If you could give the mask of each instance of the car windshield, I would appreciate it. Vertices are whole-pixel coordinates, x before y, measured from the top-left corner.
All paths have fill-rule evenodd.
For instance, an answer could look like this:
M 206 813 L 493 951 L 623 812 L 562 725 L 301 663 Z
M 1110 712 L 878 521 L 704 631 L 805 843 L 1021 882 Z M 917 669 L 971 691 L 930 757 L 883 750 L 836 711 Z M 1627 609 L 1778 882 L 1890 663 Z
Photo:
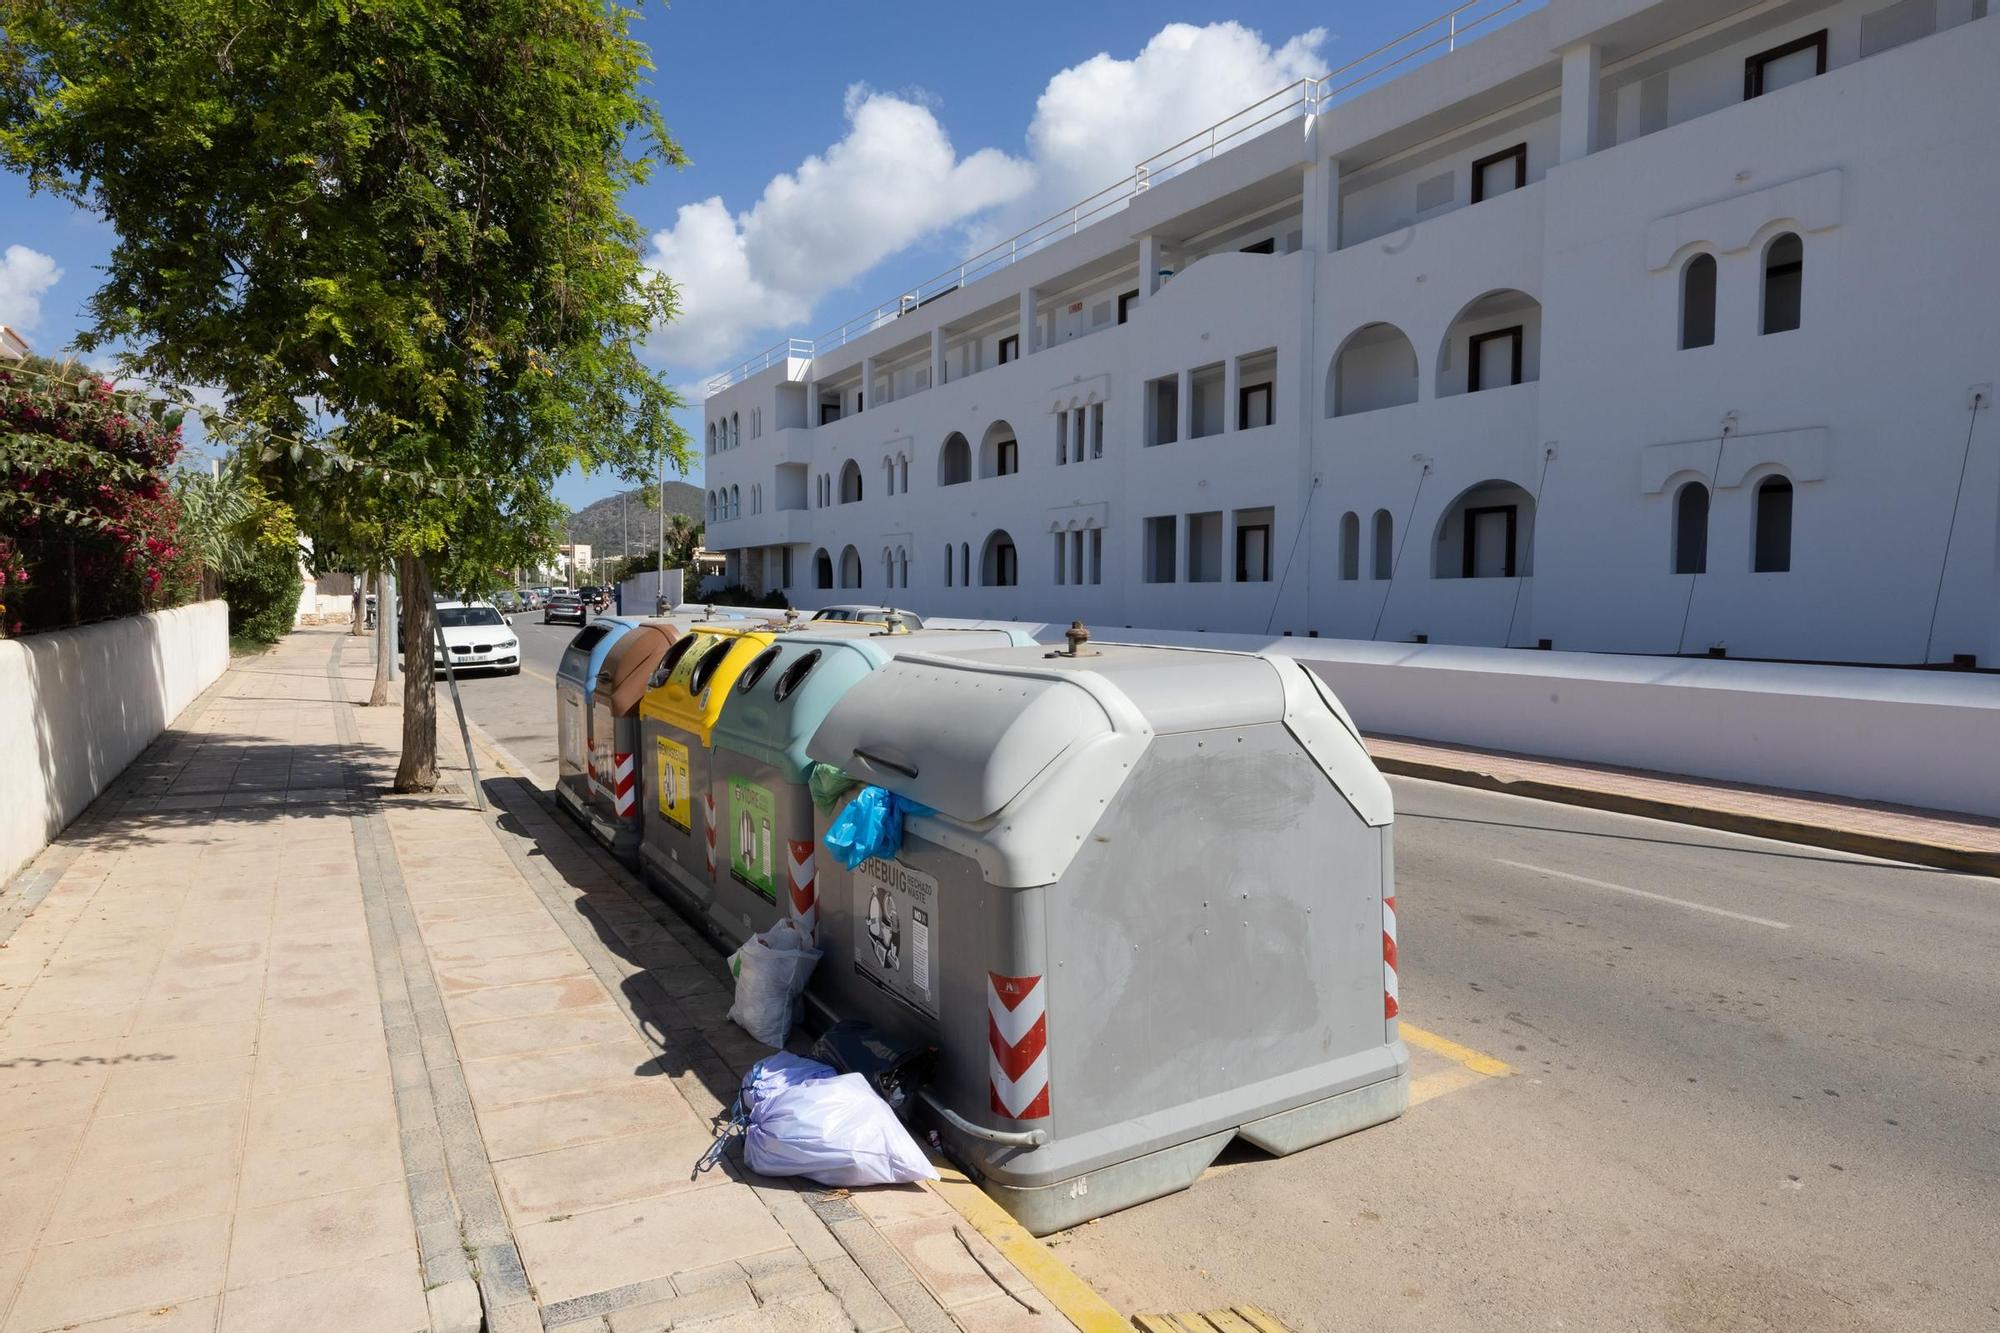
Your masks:
M 490 607 L 441 607 L 437 609 L 438 621 L 446 629 L 478 626 L 504 625 L 505 621 L 497 609 Z

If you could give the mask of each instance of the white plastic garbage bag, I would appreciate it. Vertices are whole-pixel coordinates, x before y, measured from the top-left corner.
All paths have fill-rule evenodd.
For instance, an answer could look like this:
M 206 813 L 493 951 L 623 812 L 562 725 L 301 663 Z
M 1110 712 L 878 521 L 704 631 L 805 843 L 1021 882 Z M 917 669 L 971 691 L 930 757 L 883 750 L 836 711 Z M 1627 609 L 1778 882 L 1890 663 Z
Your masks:
M 740 1102 L 746 1112 L 753 1113 L 760 1106 L 788 1090 L 807 1082 L 836 1077 L 839 1071 L 824 1063 L 783 1050 L 756 1062 L 744 1077 L 740 1091 Z
M 745 1139 L 745 1163 L 754 1171 L 767 1176 L 802 1176 L 828 1186 L 851 1187 L 938 1179 L 936 1172 L 902 1123 L 859 1073 L 795 1084 L 752 1109 Z
M 735 980 L 735 998 L 728 1016 L 761 1043 L 782 1048 L 788 1036 L 795 1004 L 822 953 L 810 947 L 801 929 L 789 917 L 745 941 L 729 961 Z

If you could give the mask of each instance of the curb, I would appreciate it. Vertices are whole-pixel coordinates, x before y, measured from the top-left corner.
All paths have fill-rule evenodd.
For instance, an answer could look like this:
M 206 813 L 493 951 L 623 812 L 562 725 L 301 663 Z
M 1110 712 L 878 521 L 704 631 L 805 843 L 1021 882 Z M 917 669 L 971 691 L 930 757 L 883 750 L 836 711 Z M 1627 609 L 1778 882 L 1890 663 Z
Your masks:
M 2000 877 L 2000 854 L 1771 816 L 1755 815 L 1659 798 L 1644 797 L 1534 779 L 1512 779 L 1475 769 L 1374 755 L 1375 766 L 1384 773 L 1691 825 L 1970 874 Z

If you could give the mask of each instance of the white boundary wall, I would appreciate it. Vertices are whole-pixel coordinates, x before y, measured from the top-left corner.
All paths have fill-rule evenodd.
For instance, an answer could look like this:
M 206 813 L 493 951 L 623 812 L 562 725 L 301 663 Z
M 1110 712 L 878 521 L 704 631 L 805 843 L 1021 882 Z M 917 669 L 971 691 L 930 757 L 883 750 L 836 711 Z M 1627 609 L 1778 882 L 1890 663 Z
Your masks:
M 1326 679 L 1363 731 L 1542 756 L 2000 817 L 2000 677 L 1981 674 L 1663 657 L 1625 656 L 1139 629 L 1092 629 L 1093 640 L 1277 653 L 1297 657 Z M 1060 644 L 1067 625 L 926 618 L 930 627 L 1022 627 L 1043 643 Z
M 216 600 L 170 610 L 0 642 L 0 753 L 9 756 L 4 800 L 0 800 L 0 881 L 15 874 L 84 809 L 195 697 L 223 674 L 229 663 L 226 603 Z

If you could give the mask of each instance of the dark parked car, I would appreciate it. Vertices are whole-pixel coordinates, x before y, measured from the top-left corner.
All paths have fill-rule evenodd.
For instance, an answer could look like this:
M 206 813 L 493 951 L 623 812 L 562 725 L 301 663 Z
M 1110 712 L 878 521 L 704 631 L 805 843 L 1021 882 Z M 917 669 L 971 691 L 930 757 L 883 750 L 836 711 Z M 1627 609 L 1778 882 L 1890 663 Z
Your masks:
M 587 622 L 590 607 L 575 593 L 567 591 L 555 591 L 543 606 L 543 624 L 560 622 L 571 623 L 581 626 Z
M 494 594 L 492 602 L 503 614 L 510 615 L 519 613 L 527 609 L 525 602 L 516 591 L 503 589 Z
M 577 589 L 579 597 L 594 611 L 602 612 L 609 604 L 609 594 L 607 589 L 593 584 Z

